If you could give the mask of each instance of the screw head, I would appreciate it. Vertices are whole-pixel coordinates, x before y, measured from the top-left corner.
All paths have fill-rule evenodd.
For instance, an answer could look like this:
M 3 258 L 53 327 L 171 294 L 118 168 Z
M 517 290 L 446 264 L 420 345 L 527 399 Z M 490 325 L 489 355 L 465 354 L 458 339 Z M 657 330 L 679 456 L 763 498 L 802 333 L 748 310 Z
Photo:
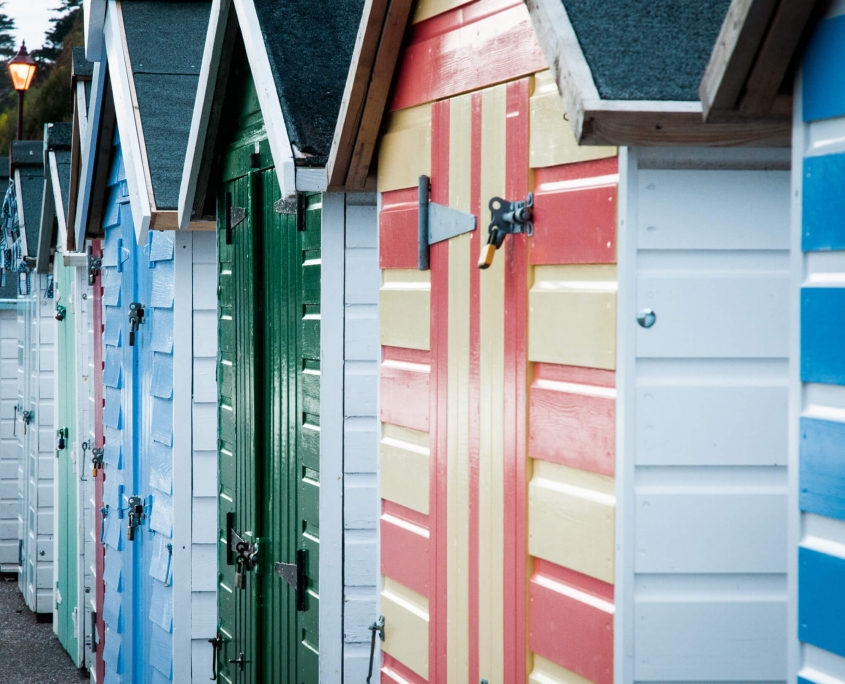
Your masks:
M 647 329 L 651 327 L 655 324 L 656 320 L 656 314 L 650 309 L 642 309 L 637 315 L 637 321 L 640 326 Z

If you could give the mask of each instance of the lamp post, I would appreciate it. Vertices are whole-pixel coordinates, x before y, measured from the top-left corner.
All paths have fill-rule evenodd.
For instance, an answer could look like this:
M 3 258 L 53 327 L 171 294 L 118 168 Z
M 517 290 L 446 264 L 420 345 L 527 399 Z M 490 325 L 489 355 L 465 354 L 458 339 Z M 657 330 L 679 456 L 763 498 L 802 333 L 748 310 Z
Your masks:
M 24 98 L 25 93 L 30 87 L 37 66 L 35 62 L 29 55 L 25 46 L 25 41 L 22 44 L 17 55 L 8 63 L 8 68 L 14 89 L 18 92 L 19 99 L 18 106 L 18 116 L 17 139 L 21 141 L 23 132 L 23 120 Z

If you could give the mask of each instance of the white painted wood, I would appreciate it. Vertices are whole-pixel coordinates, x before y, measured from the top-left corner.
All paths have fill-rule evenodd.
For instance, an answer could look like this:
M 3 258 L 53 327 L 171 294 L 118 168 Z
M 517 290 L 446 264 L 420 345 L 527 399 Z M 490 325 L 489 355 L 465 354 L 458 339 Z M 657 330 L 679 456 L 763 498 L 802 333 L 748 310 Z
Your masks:
M 315 191 L 322 192 L 326 190 L 327 186 L 327 177 L 325 168 L 312 168 L 302 167 L 296 169 L 296 189 L 301 192 Z
M 638 225 L 638 244 L 640 249 L 789 249 L 789 171 L 694 170 L 682 171 L 674 170 L 642 170 L 638 175 L 640 195 Z M 713 203 L 712 197 L 718 197 L 720 201 Z
M 637 431 L 636 440 L 637 465 L 736 465 L 787 465 L 788 389 L 783 368 L 777 367 L 779 377 L 759 380 L 726 377 L 677 379 L 643 378 L 638 384 L 636 392 L 636 420 L 641 429 Z
M 198 533 L 193 524 L 189 527 L 190 564 L 184 571 L 190 586 L 190 626 L 183 653 L 191 653 L 190 672 L 186 671 L 184 679 L 174 676 L 174 681 L 197 681 L 209 679 L 212 652 L 207 639 L 215 635 L 217 626 L 217 541 L 216 537 L 217 511 L 217 401 L 216 370 L 217 344 L 216 322 L 217 312 L 217 273 L 216 234 L 212 232 L 180 232 L 176 239 L 177 251 L 185 251 L 186 268 L 191 267 L 191 282 L 186 286 L 192 291 L 191 311 L 185 313 L 186 327 L 193 329 L 192 359 L 185 359 L 186 380 L 193 383 L 190 400 L 191 424 L 190 464 L 183 476 L 193 478 L 190 507 L 192 516 L 204 515 L 206 523 Z M 206 328 L 213 325 L 212 332 L 198 344 Z M 191 336 L 191 329 L 181 332 L 187 337 Z M 178 250 L 181 244 L 187 245 L 185 250 Z
M 0 572 L 10 572 L 18 568 L 19 556 L 18 520 L 20 505 L 18 494 L 18 448 L 17 439 L 13 436 L 16 411 L 14 407 L 18 404 L 17 383 L 17 323 L 16 300 L 0 300 L 0 359 L 2 363 L 0 370 Z
M 125 58 L 125 48 L 121 23 L 122 17 L 117 0 L 108 0 L 104 34 L 111 88 L 115 110 L 116 121 L 120 139 L 126 178 L 137 241 L 140 246 L 145 243 L 150 224 L 152 208 L 152 199 L 149 195 L 147 177 L 144 162 L 144 154 L 141 147 L 141 133 L 138 128 L 133 102 L 130 80 L 132 76 Z
M 102 52 L 104 43 L 104 24 L 106 8 L 106 0 L 83 0 L 83 22 L 85 54 L 88 61 L 94 62 L 98 60 Z
M 230 7 L 230 0 L 212 0 L 209 23 L 200 71 L 197 93 L 192 118 L 177 208 L 178 224 L 181 229 L 187 229 L 190 222 L 196 191 L 197 182 L 208 133 L 208 122 L 214 97 L 214 85 L 219 68 L 226 22 Z
M 100 126 L 106 82 L 106 60 L 104 42 L 101 49 L 96 52 L 96 58 L 86 57 L 94 63 L 92 78 L 90 100 L 87 111 L 85 132 L 80 134 L 80 158 L 79 181 L 75 221 L 74 225 L 79 227 L 87 226 L 90 213 L 91 195 L 97 148 L 97 136 Z M 84 251 L 85 230 L 77 229 L 76 234 L 76 251 Z M 94 2 L 102 2 L 105 9 L 105 0 L 90 0 Z
M 172 457 L 173 479 L 172 494 L 173 516 L 172 545 L 173 623 L 173 681 L 189 681 L 191 677 L 191 610 L 193 577 L 192 558 L 193 549 L 192 536 L 193 495 L 192 430 L 187 427 L 192 425 L 193 386 L 192 381 L 193 352 L 192 337 L 192 316 L 194 307 L 193 232 L 177 232 L 174 241 L 174 276 L 173 335 L 176 342 L 173 346 L 173 440 Z
M 808 644 L 804 648 L 804 663 L 797 675 L 809 681 L 821 684 L 845 684 L 845 658 Z
M 657 320 L 652 328 L 637 330 L 637 354 L 642 357 L 688 358 L 692 357 L 783 358 L 788 356 L 788 321 L 787 317 L 789 281 L 786 263 L 772 272 L 750 269 L 744 272 L 715 271 L 696 273 L 692 268 L 675 271 L 676 265 L 670 258 L 663 273 L 641 272 L 638 279 L 638 311 L 648 308 L 655 312 Z M 709 265 L 702 262 L 702 271 Z
M 254 5 L 251 0 L 233 0 L 246 50 L 268 136 L 269 143 L 283 198 L 292 198 L 296 191 L 296 176 L 292 149 L 270 66 L 266 47 Z
M 784 224 L 789 187 L 785 172 L 770 170 L 774 155 L 757 155 L 760 170 L 728 151 L 720 164 L 720 151 L 647 154 L 649 170 L 639 169 L 639 150 L 620 150 L 617 388 L 617 540 L 615 640 L 615 681 L 775 682 L 786 681 L 786 608 L 788 459 L 787 455 L 789 270 L 789 245 Z M 654 327 L 645 330 L 636 323 L 637 312 L 648 307 L 658 315 Z M 664 155 L 670 172 L 659 168 Z
M 325 682 L 340 681 L 342 676 L 344 603 L 343 557 L 344 501 L 343 442 L 344 397 L 344 357 L 343 350 L 344 330 L 345 196 L 341 193 L 325 193 L 322 200 L 321 354 L 320 416 L 321 428 L 320 457 L 320 582 L 321 594 L 319 619 L 320 651 L 320 681 Z

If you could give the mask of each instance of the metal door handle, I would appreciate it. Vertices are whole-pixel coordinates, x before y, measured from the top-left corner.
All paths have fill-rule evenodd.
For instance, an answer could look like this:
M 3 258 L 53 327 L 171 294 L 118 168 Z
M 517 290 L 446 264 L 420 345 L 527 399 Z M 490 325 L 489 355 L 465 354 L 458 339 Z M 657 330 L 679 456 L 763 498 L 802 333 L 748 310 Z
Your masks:
M 240 652 L 237 659 L 228 659 L 229 664 L 237 664 L 240 671 L 244 671 L 244 665 L 251 661 L 245 660 L 243 652 Z

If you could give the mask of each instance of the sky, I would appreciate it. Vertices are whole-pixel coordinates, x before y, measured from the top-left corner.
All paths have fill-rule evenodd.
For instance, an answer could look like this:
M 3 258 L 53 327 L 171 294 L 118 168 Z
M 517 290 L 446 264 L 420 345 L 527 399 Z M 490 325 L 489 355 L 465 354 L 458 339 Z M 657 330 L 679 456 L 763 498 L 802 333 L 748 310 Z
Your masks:
M 53 8 L 58 7 L 60 3 L 58 0 L 3 0 L 2 12 L 15 19 L 16 26 L 16 36 L 18 44 L 24 39 L 29 51 L 42 47 L 46 31 L 50 26 L 49 21 L 53 14 Z

